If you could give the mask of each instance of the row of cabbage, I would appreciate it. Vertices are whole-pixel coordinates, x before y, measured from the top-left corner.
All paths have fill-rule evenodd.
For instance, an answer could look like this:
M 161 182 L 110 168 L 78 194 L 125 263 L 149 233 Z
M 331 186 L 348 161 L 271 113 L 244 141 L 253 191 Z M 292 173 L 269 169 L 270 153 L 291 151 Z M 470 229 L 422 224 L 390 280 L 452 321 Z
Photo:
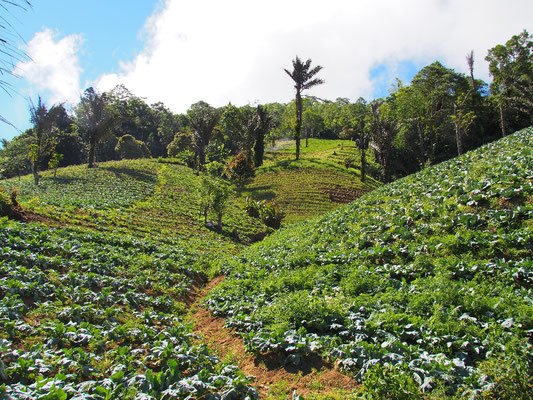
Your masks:
M 174 399 L 207 398 L 215 399 L 256 398 L 256 392 L 248 386 L 249 380 L 235 367 L 222 362 L 211 354 L 192 332 L 183 319 L 187 309 L 183 302 L 194 283 L 198 284 L 203 278 L 202 272 L 207 262 L 204 256 L 191 251 L 157 245 L 150 241 L 73 229 L 54 229 L 0 221 L 0 397 L 8 399 Z
M 494 389 L 497 378 L 489 373 L 488 366 L 500 363 L 516 370 L 520 380 L 532 387 L 533 353 L 533 129 L 526 129 L 514 135 L 376 190 L 360 199 L 322 218 L 287 228 L 241 254 L 235 261 L 222 263 L 220 269 L 231 277 L 210 296 L 208 304 L 214 313 L 227 318 L 227 325 L 238 329 L 250 350 L 260 353 L 276 352 L 292 363 L 304 363 L 307 355 L 318 354 L 335 360 L 362 382 L 367 372 L 378 366 L 407 371 L 424 392 L 442 386 L 447 393 L 469 393 L 474 395 Z

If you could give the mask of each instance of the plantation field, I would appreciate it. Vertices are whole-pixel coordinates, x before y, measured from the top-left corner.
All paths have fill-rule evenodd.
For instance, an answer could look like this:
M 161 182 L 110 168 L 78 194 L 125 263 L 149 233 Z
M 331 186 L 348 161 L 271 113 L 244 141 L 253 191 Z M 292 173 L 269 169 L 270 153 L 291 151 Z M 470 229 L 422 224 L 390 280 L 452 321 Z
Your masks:
M 320 218 L 292 225 L 246 250 L 232 260 L 224 260 L 219 265 L 220 271 L 229 277 L 211 295 L 207 303 L 214 313 L 227 319 L 227 326 L 238 329 L 249 350 L 259 354 L 275 354 L 286 363 L 303 364 L 313 354 L 337 361 L 341 368 L 352 373 L 372 398 L 385 398 L 395 392 L 401 398 L 419 398 L 419 390 L 437 399 L 461 393 L 470 396 L 492 391 L 492 398 L 530 398 L 533 391 L 532 371 L 533 295 L 533 129 L 529 128 L 472 152 L 377 189 L 352 203 Z
M 225 231 L 221 234 L 206 229 L 198 214 L 198 188 L 200 178 L 184 167 L 147 160 L 103 163 L 91 170 L 83 166 L 60 169 L 55 178 L 50 171 L 45 173 L 37 189 L 30 178 L 0 182 L 6 188 L 19 187 L 19 198 L 28 220 L 39 222 L 27 224 L 0 220 L 0 397 L 11 399 L 105 399 L 198 398 L 209 395 L 256 398 L 256 392 L 248 385 L 249 381 L 236 367 L 221 361 L 193 334 L 187 315 L 198 287 L 205 283 L 211 261 L 239 252 L 254 235 L 263 235 L 269 229 L 251 218 L 232 200 L 223 222 Z
M 14 187 L 19 188 L 19 201 L 26 210 L 47 218 L 47 223 L 71 226 L 81 226 L 100 232 L 121 233 L 162 243 L 192 247 L 201 251 L 235 253 L 242 249 L 240 242 L 251 242 L 257 236 L 262 237 L 268 229 L 258 221 L 247 216 L 238 201 L 231 201 L 223 221 L 225 235 L 219 235 L 207 229 L 199 215 L 199 195 L 200 177 L 194 175 L 190 169 L 179 165 L 157 163 L 154 159 L 103 163 L 94 169 L 88 169 L 84 166 L 68 167 L 60 170 L 56 179 L 50 170 L 43 174 L 40 185 L 36 188 L 29 176 L 19 182 L 15 179 L 0 182 L 7 189 Z M 238 235 L 238 241 L 230 235 L 235 231 Z M 209 215 L 209 220 L 216 220 L 215 215 Z
M 188 249 L 157 245 L 149 241 L 76 229 L 57 229 L 9 223 L 5 219 L 0 222 L 0 373 L 3 383 L 0 389 L 3 399 L 43 399 L 184 398 L 188 396 L 198 398 L 209 393 L 237 393 L 254 395 L 246 377 L 235 368 L 219 361 L 204 345 L 194 343 L 190 326 L 184 322 L 190 288 L 202 281 L 207 259 Z
M 341 205 L 345 204 L 378 187 L 379 183 L 368 176 L 364 184 L 360 179 L 360 159 L 359 151 L 353 142 L 348 141 L 317 139 L 309 139 L 309 147 L 305 147 L 304 140 L 302 143 L 300 160 L 294 160 L 294 141 L 285 141 L 274 151 L 266 153 L 264 165 L 259 168 L 252 183 L 246 186 L 245 194 L 257 200 L 275 200 L 287 213 L 286 219 L 287 223 L 308 219 L 331 211 Z M 345 168 L 344 163 L 346 158 L 352 158 L 353 167 Z M 366 157 L 371 158 L 369 150 Z

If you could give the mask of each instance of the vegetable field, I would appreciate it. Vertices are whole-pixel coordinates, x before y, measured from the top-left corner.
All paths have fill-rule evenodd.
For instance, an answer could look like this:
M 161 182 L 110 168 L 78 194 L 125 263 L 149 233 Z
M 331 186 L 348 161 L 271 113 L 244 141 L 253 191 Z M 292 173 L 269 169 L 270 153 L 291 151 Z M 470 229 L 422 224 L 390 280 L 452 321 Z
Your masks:
M 485 391 L 499 398 L 502 393 L 515 393 L 510 398 L 529 398 L 532 392 L 533 326 L 533 129 L 526 129 L 514 135 L 376 190 L 354 202 L 323 217 L 291 226 L 251 247 L 232 260 L 221 261 L 219 269 L 230 277 L 211 295 L 208 303 L 213 312 L 227 319 L 227 325 L 238 329 L 250 350 L 259 354 L 275 354 L 286 363 L 301 364 L 313 353 L 333 360 L 373 391 L 389 382 L 391 387 L 404 388 L 404 398 L 419 396 L 414 392 L 438 393 L 437 398 L 455 394 L 478 395 Z

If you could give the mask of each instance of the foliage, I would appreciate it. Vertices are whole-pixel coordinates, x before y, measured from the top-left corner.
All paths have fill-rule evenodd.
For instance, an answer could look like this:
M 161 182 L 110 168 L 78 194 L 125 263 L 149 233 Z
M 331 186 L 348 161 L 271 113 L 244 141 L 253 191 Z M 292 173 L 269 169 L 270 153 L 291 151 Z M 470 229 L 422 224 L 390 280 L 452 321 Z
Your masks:
M 192 105 L 187 112 L 187 114 L 192 130 L 193 130 L 194 144 L 199 170 L 205 163 L 205 149 L 209 144 L 214 130 L 220 119 L 220 111 L 212 107 L 208 104 L 202 101 L 200 101 Z
M 144 142 L 137 140 L 131 135 L 124 135 L 120 137 L 115 148 L 115 150 L 119 155 L 121 159 L 129 159 L 150 158 L 150 152 L 148 148 Z
M 189 133 L 179 132 L 175 134 L 174 138 L 167 148 L 167 153 L 169 157 L 177 157 L 179 153 L 180 153 L 186 150 L 190 151 L 193 141 L 193 136 Z
M 221 267 L 229 276 L 210 297 L 207 303 L 216 315 L 225 316 L 227 326 L 239 330 L 249 350 L 263 354 L 276 353 L 288 363 L 304 363 L 310 353 L 337 360 L 342 368 L 355 374 L 355 378 L 363 383 L 376 364 L 386 369 L 373 375 L 388 382 L 404 382 L 397 390 L 409 390 L 413 379 L 424 393 L 442 385 L 447 393 L 489 390 L 501 375 L 506 394 L 521 389 L 514 382 L 525 382 L 530 373 L 531 346 L 512 346 L 517 341 L 525 345 L 533 328 L 531 297 L 532 269 L 533 163 L 533 131 L 531 127 L 506 138 L 377 189 L 346 206 L 315 220 L 291 225 L 246 250 L 234 260 L 224 262 Z M 506 376 L 496 373 L 479 380 L 482 362 L 499 357 L 519 361 Z
M 255 169 L 253 164 L 247 157 L 244 153 L 239 153 L 231 158 L 228 163 L 226 167 L 226 172 L 230 180 L 236 184 L 237 186 L 241 188 L 245 186 L 245 184 L 251 180 L 255 174 Z
M 254 200 L 246 196 L 245 209 L 248 215 L 252 217 L 261 219 L 262 222 L 269 227 L 276 229 L 279 229 L 282 221 L 286 215 L 285 211 L 280 208 L 278 204 L 274 201 L 270 201 L 268 202 L 264 200 L 258 201 Z
M 109 96 L 106 94 L 101 94 L 91 87 L 85 90 L 76 109 L 76 123 L 85 136 L 88 146 L 88 167 L 92 169 L 95 165 L 96 147 L 106 136 L 111 134 L 112 129 L 117 122 L 114 111 L 109 104 Z
M 16 198 L 16 192 L 12 192 L 11 196 L 4 188 L 0 187 L 0 217 L 4 217 L 13 218 L 17 213 L 17 209 L 13 203 L 12 199 Z
M 321 66 L 316 66 L 311 69 L 311 59 L 302 62 L 297 55 L 292 62 L 293 68 L 292 72 L 286 69 L 283 70 L 291 77 L 295 84 L 296 96 L 295 100 L 296 106 L 296 123 L 294 129 L 294 137 L 296 141 L 296 160 L 298 160 L 300 156 L 300 142 L 303 117 L 303 106 L 301 92 L 323 83 L 325 82 L 323 80 L 315 77 L 322 68 Z
M 489 70 L 494 79 L 491 85 L 491 94 L 500 108 L 502 134 L 505 136 L 506 132 L 504 110 L 507 109 L 516 109 L 526 114 L 530 115 L 533 110 L 533 39 L 525 29 L 521 34 L 515 35 L 507 41 L 505 45 L 500 44 L 490 49 L 486 58 L 489 63 Z
M 362 390 L 362 398 L 366 400 L 379 400 L 383 399 L 400 400 L 419 400 L 423 399 L 419 388 L 410 375 L 408 369 L 400 370 L 390 366 L 382 366 L 377 364 L 368 371 Z

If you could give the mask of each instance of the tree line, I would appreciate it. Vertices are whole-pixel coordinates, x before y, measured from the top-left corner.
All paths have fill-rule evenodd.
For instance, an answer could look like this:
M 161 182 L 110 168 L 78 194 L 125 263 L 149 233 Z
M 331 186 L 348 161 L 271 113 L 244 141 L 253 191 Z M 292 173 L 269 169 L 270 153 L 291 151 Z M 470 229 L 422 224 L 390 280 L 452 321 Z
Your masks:
M 225 162 L 229 156 L 241 153 L 256 166 L 262 165 L 265 145 L 283 137 L 294 137 L 297 143 L 296 158 L 300 157 L 300 139 L 317 138 L 334 138 L 354 141 L 359 152 L 362 180 L 366 176 L 368 168 L 367 157 L 373 156 L 379 168 L 371 171 L 378 179 L 389 181 L 414 172 L 426 166 L 448 159 L 521 128 L 532 124 L 533 104 L 533 37 L 525 30 L 507 41 L 488 50 L 486 58 L 493 81 L 490 85 L 475 76 L 475 61 L 473 52 L 466 55 L 465 62 L 468 67 L 468 74 L 459 73 L 437 61 L 420 69 L 409 85 L 397 80 L 388 96 L 368 102 L 363 97 L 354 102 L 344 98 L 333 101 L 302 95 L 303 91 L 324 82 L 317 75 L 322 67 L 311 67 L 311 59 L 304 62 L 297 57 L 292 61 L 293 71 L 285 70 L 295 84 L 296 96 L 293 102 L 238 107 L 232 104 L 216 108 L 203 101 L 193 104 L 186 113 L 174 114 L 162 103 L 148 104 L 121 85 L 103 94 L 90 87 L 82 95 L 78 104 L 70 112 L 61 104 L 48 107 L 38 98 L 36 104 L 30 104 L 32 127 L 10 141 L 3 140 L 0 152 L 0 169 L 3 177 L 9 177 L 33 172 L 37 184 L 40 170 L 84 163 L 93 168 L 95 163 L 122 158 L 173 157 L 199 170 L 212 161 Z

